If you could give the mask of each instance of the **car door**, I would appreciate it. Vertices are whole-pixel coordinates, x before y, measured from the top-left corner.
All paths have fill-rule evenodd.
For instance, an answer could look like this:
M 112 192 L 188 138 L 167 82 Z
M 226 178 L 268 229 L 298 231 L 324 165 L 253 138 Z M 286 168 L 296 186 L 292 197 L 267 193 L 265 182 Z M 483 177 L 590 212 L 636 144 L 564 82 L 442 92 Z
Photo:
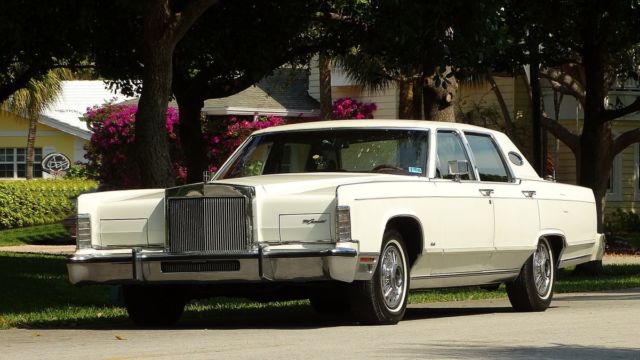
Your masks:
M 489 270 L 499 272 L 517 272 L 536 246 L 539 227 L 538 204 L 536 197 L 535 182 L 529 181 L 523 182 L 513 177 L 505 158 L 497 143 L 489 133 L 465 132 L 465 136 L 469 145 L 479 179 L 485 189 L 490 190 L 495 222 L 495 227 L 493 243 L 495 250 L 491 257 L 489 264 Z
M 453 174 L 448 163 L 461 161 L 471 163 L 460 132 L 453 130 L 438 130 L 436 134 L 435 176 L 431 183 L 435 195 L 428 198 L 430 211 L 437 219 L 431 239 L 427 239 L 426 249 L 432 254 L 429 265 L 431 277 L 447 277 L 450 285 L 452 277 L 463 277 L 484 271 L 493 251 L 493 212 L 489 194 L 476 179 L 475 175 L 472 171 L 465 174 Z

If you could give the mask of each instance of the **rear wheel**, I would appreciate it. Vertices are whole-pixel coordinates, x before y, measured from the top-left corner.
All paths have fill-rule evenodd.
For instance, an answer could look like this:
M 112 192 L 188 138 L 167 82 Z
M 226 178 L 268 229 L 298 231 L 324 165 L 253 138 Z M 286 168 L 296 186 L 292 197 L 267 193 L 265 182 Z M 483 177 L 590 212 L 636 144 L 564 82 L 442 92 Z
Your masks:
M 553 289 L 556 269 L 554 256 L 549 243 L 547 239 L 542 238 L 539 242 L 535 252 L 529 258 L 523 267 L 519 276 L 515 281 L 507 284 L 507 291 L 509 299 L 514 309 L 518 311 L 545 311 L 549 306 L 553 296 Z
M 364 324 L 374 324 L 378 325 L 395 324 L 403 318 L 407 304 L 409 284 L 409 273 L 405 246 L 401 234 L 394 229 L 385 230 L 379 262 L 372 279 L 365 281 L 355 281 L 350 288 L 351 310 L 356 320 Z
M 164 326 L 174 325 L 180 318 L 184 310 L 186 301 L 175 288 L 165 286 L 135 285 L 130 285 L 123 288 L 123 295 L 125 304 L 130 318 L 136 325 L 145 327 Z

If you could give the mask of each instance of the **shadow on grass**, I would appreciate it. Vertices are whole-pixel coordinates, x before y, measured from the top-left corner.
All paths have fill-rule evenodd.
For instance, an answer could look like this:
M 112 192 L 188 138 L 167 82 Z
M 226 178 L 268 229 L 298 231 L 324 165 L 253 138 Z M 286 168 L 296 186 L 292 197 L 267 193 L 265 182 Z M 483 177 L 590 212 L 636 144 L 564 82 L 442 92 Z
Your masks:
M 49 245 L 74 244 L 74 240 L 61 223 L 56 224 L 41 225 L 23 228 L 10 229 L 0 230 L 0 246 L 22 245 L 26 244 L 37 245 Z
M 65 257 L 59 256 L 0 253 L 0 324 L 0 328 L 20 327 L 27 328 L 134 329 L 124 309 L 110 304 L 109 296 L 110 286 L 73 287 L 68 281 Z M 347 315 L 326 316 L 316 314 L 307 301 L 297 301 L 263 304 L 237 299 L 217 299 L 192 303 L 179 323 L 171 329 L 216 328 L 220 329 L 257 328 L 297 329 L 356 325 Z M 510 306 L 483 307 L 473 308 L 456 306 L 453 302 L 450 307 L 409 307 L 406 316 L 407 320 L 512 312 Z M 621 279 L 637 279 L 640 272 L 640 265 L 607 265 L 607 274 L 594 282 L 593 286 L 601 286 L 598 282 Z M 575 281 L 579 279 L 569 277 L 559 281 Z M 590 291 L 582 286 L 580 291 Z M 594 288 L 590 290 L 603 290 Z
M 0 297 L 0 326 L 4 321 L 4 327 L 35 328 L 112 329 L 131 329 L 135 327 L 127 318 L 124 308 L 111 306 L 109 300 L 109 286 L 99 286 L 75 287 L 68 282 L 65 257 L 59 256 L 45 256 L 41 255 L 0 253 L 0 291 L 4 296 Z M 346 314 L 330 316 L 317 314 L 306 301 L 297 301 L 261 304 L 240 299 L 219 299 L 195 302 L 189 305 L 182 319 L 173 329 L 192 329 L 196 328 L 219 329 L 299 329 L 340 326 L 348 326 L 357 324 Z M 425 318 L 436 316 L 457 316 L 470 313 L 471 309 L 465 309 L 458 312 L 440 309 L 428 311 L 409 309 L 408 318 L 412 319 Z M 472 309 L 477 313 L 483 309 Z
M 109 297 L 110 286 L 98 286 L 74 287 L 68 281 L 65 258 L 61 256 L 0 253 L 0 323 L 0 328 L 57 328 L 90 329 L 130 329 L 135 327 L 128 319 L 124 308 L 110 305 Z M 204 301 L 189 305 L 182 319 L 173 329 L 204 328 L 305 328 L 335 326 L 349 324 L 340 318 L 317 315 L 306 301 L 262 304 L 238 299 L 221 299 L 221 302 L 211 301 Z
M 72 326 L 82 323 L 125 321 L 124 311 L 110 306 L 109 301 L 109 287 L 101 286 L 79 288 L 71 285 L 68 280 L 66 268 L 66 259 L 62 256 L 55 256 L 24 254 L 0 253 L 0 312 L 0 328 L 43 326 L 47 327 Z

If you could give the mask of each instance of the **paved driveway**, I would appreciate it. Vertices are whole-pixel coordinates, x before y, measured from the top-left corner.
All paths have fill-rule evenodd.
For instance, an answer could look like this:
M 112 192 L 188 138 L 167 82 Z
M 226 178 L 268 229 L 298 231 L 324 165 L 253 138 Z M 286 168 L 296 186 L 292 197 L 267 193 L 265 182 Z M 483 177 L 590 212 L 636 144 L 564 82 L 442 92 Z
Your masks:
M 543 313 L 514 313 L 506 300 L 476 301 L 411 306 L 404 321 L 395 326 L 362 326 L 314 316 L 290 318 L 275 314 L 261 314 L 257 319 L 240 319 L 222 324 L 202 322 L 181 324 L 179 328 L 164 330 L 139 330 L 128 327 L 116 329 L 0 330 L 0 359 L 273 359 L 573 359 L 640 359 L 640 288 L 621 292 L 564 294 L 556 297 L 550 309 Z

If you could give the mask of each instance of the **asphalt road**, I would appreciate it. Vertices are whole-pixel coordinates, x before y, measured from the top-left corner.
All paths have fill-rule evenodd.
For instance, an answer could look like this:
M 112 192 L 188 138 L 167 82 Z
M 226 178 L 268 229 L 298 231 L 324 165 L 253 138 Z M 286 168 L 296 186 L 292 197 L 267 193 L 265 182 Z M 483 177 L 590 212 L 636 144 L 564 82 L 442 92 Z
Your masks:
M 162 330 L 138 330 L 131 327 L 112 329 L 58 329 L 54 330 L 22 329 L 0 331 L 0 359 L 247 359 L 573 359 L 640 359 L 640 289 L 619 292 L 566 294 L 556 296 L 551 308 L 543 313 L 514 313 L 506 300 L 460 302 L 411 306 L 404 321 L 394 326 L 362 326 L 312 315 L 285 318 L 280 315 L 267 313 L 253 319 L 239 319 L 221 324 L 203 322 L 193 323 L 181 323 L 176 329 Z

